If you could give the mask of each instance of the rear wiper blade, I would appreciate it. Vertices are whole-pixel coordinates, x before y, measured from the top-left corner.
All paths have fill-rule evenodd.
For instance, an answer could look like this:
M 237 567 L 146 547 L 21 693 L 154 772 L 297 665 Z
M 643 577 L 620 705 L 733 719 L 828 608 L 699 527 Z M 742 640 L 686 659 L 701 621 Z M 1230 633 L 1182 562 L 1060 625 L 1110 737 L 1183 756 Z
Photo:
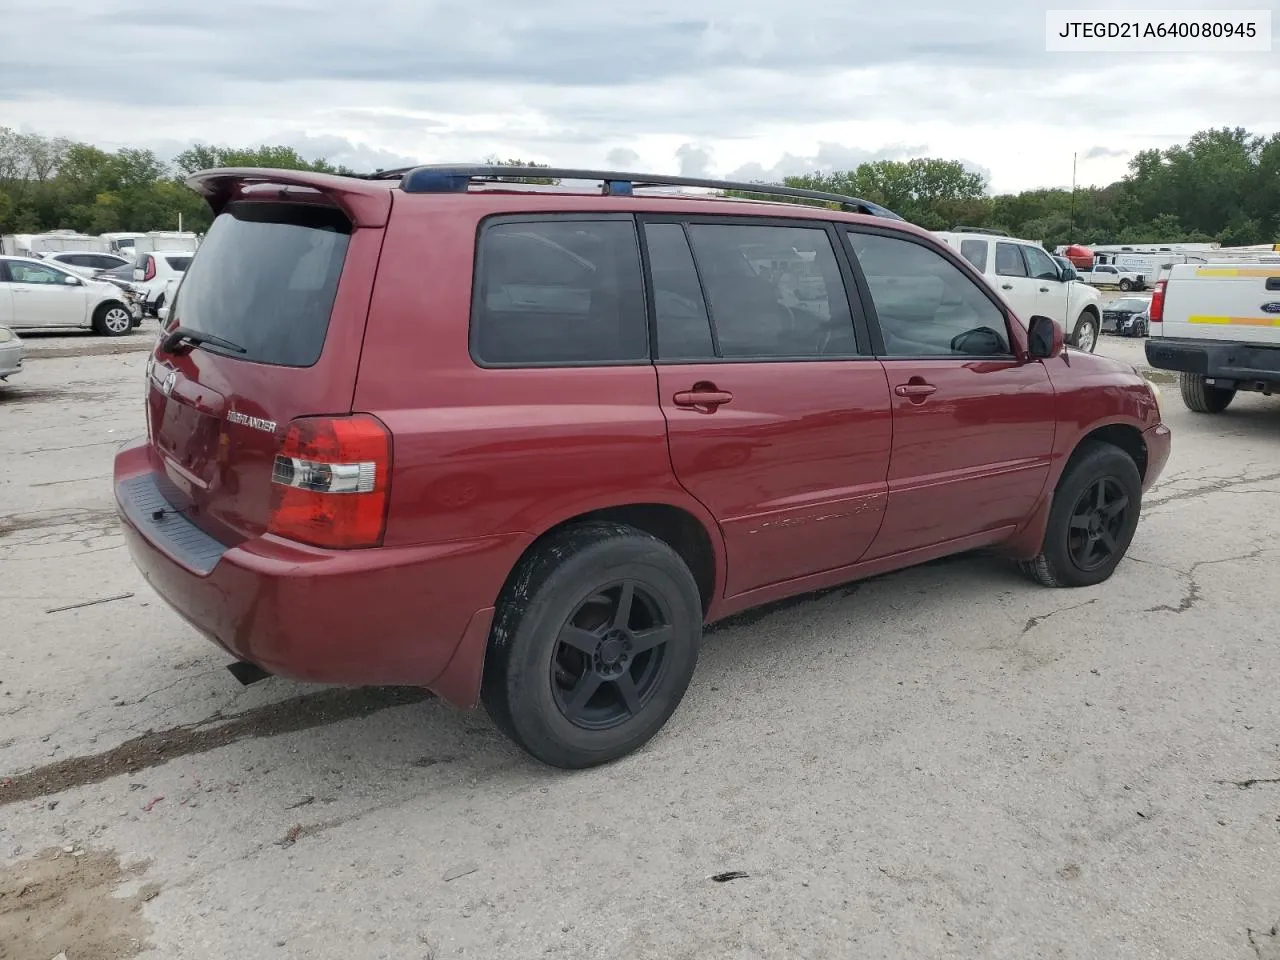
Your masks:
M 185 343 L 191 346 L 195 346 L 206 343 L 222 349 L 242 354 L 247 352 L 245 348 L 233 342 L 215 335 L 183 326 L 178 326 L 164 336 L 163 347 L 168 352 L 176 352 L 176 348 Z

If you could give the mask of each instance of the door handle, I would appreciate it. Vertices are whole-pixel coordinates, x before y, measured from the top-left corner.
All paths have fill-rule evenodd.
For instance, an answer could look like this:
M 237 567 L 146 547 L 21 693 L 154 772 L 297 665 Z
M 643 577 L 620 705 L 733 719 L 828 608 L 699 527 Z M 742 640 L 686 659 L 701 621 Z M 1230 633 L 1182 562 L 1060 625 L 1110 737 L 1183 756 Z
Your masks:
M 713 411 L 722 405 L 731 402 L 733 395 L 727 391 L 711 390 L 696 390 L 677 392 L 672 399 L 676 406 L 684 408 L 701 409 L 705 408 L 708 412 Z
M 1046 293 L 1050 292 L 1050 288 L 1046 287 L 1040 287 L 1038 292 L 1044 292 Z
M 1007 290 L 1012 290 L 1013 288 L 1012 284 L 1002 284 L 1000 289 Z
M 911 382 L 906 384 L 902 384 L 895 387 L 895 392 L 898 396 L 913 399 L 917 399 L 922 400 L 936 391 L 937 387 L 931 384 L 920 382 Z

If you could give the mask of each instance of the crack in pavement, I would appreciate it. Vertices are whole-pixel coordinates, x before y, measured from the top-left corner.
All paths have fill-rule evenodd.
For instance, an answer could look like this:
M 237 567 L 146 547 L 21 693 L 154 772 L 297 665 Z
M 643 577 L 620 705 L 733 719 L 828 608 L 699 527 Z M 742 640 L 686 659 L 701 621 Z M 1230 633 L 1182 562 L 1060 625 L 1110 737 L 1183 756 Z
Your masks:
M 1022 632 L 1024 636 L 1029 632 L 1047 620 L 1059 614 L 1081 609 L 1091 605 L 1097 603 L 1099 598 L 1094 599 L 1078 604 L 1052 611 L 1046 614 L 1030 618 L 1027 620 Z
M 229 716 L 218 713 L 202 721 L 158 731 L 149 731 L 102 753 L 67 758 L 14 776 L 0 778 L 0 807 L 60 793 L 78 787 L 98 783 L 119 775 L 161 765 L 173 759 L 214 750 L 247 738 L 264 738 L 327 725 L 349 719 L 362 718 L 385 709 L 414 704 L 433 697 L 423 688 L 337 688 L 299 696 Z
M 1267 930 L 1255 930 L 1248 927 L 1246 931 L 1249 944 L 1253 949 L 1258 960 L 1278 960 L 1280 956 L 1280 924 L 1274 924 Z
M 1165 604 L 1145 609 L 1146 613 L 1167 612 L 1181 614 L 1193 609 L 1204 597 L 1202 588 L 1195 576 L 1199 568 L 1225 563 L 1257 559 L 1271 548 L 1263 546 L 1259 546 L 1244 554 L 1219 559 L 1199 561 L 1193 564 L 1186 572 L 1150 561 L 1137 561 L 1163 567 L 1188 579 L 1188 589 L 1176 607 Z
M 1155 509 L 1174 502 L 1205 496 L 1212 493 L 1226 491 L 1234 487 L 1280 480 L 1280 471 L 1268 474 L 1251 477 L 1242 477 L 1224 479 L 1185 491 L 1178 492 L 1157 500 L 1148 500 L 1143 504 L 1144 508 Z
M 1276 778 L 1254 778 L 1240 781 L 1226 780 L 1220 780 L 1216 782 L 1222 785 L 1233 785 L 1241 789 L 1250 789 L 1255 786 L 1260 785 L 1280 785 L 1280 777 Z

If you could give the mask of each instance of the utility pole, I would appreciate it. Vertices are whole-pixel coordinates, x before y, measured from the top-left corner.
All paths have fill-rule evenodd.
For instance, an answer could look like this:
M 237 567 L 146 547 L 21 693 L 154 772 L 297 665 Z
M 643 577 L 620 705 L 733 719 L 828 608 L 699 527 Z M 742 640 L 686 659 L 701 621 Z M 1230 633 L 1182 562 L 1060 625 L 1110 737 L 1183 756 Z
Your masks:
M 1077 153 L 1073 152 L 1073 167 L 1071 196 L 1069 233 L 1068 240 L 1069 244 L 1075 243 L 1074 226 L 1075 209 L 1076 197 L 1076 186 L 1077 178 L 1076 174 L 1077 166 Z

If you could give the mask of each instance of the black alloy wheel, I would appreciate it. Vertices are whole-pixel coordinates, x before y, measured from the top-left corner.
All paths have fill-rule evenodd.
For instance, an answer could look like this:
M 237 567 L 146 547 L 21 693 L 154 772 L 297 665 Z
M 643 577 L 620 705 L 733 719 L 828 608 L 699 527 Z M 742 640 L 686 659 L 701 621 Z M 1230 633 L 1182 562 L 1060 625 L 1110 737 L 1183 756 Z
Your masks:
M 590 730 L 603 730 L 618 726 L 638 715 L 659 687 L 666 661 L 666 649 L 675 634 L 663 602 L 635 580 L 625 580 L 596 592 L 575 609 L 559 632 L 557 648 L 551 664 L 551 683 L 556 704 L 566 719 L 578 727 Z
M 1069 523 L 1068 552 L 1072 561 L 1081 571 L 1092 572 L 1102 567 L 1111 560 L 1119 549 L 1120 538 L 1127 523 L 1130 499 L 1118 481 L 1109 477 L 1102 477 L 1095 480 L 1081 493 L 1074 506 Z

